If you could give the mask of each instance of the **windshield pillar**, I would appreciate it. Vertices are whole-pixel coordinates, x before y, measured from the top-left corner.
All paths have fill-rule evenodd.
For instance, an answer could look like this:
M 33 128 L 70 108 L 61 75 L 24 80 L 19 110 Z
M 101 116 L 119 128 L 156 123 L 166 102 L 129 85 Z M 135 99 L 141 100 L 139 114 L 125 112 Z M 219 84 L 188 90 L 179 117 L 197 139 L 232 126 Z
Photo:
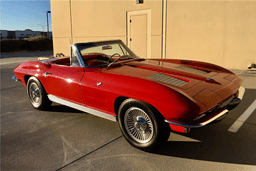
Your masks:
M 70 66 L 75 66 L 77 65 L 79 67 L 85 67 L 85 66 L 82 55 L 80 53 L 78 50 L 78 49 L 75 45 L 71 45 L 71 49 L 70 60 Z

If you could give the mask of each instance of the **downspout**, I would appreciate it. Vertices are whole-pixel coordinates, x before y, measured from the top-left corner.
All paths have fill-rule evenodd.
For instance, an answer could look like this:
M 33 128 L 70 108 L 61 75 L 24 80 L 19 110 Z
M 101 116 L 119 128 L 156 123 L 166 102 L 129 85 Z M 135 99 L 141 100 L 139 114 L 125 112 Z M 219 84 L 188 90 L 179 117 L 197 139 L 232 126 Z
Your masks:
M 167 17 L 167 0 L 163 0 L 162 3 L 162 53 L 161 58 L 164 59 L 166 58 L 166 25 L 167 21 L 166 23 Z M 160 65 L 162 65 L 161 63 Z
M 70 3 L 70 26 L 71 34 L 70 41 L 70 45 L 73 45 L 73 36 L 72 32 L 73 34 L 72 29 L 72 18 L 71 5 L 71 0 L 69 1 Z

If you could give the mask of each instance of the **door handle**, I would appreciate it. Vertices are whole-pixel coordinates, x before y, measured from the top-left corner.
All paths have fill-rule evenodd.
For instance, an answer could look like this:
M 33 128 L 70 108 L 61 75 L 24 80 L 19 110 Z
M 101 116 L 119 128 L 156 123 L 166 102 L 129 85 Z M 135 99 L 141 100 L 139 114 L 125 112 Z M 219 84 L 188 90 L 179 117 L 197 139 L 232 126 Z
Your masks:
M 46 78 L 48 75 L 52 75 L 52 73 L 46 72 L 43 73 Z

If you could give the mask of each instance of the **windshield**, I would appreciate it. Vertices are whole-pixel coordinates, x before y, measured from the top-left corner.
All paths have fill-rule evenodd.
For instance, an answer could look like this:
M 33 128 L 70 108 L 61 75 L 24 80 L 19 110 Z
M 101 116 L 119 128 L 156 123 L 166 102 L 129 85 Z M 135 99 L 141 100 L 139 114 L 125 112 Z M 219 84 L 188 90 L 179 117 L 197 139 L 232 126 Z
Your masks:
M 90 67 L 101 66 L 109 66 L 115 63 L 125 62 L 130 60 L 139 59 L 133 52 L 120 41 L 110 41 L 106 42 L 102 42 L 90 43 L 78 44 L 76 45 L 84 61 L 85 65 Z

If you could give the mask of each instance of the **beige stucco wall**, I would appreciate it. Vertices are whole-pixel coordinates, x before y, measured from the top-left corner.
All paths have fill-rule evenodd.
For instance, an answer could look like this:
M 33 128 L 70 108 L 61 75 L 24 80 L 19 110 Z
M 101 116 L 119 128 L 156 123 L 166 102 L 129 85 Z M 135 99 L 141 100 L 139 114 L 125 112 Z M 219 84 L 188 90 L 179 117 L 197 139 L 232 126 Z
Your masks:
M 92 41 L 106 40 L 115 39 L 121 39 L 125 44 L 127 40 L 126 18 L 127 12 L 145 9 L 151 9 L 151 13 L 153 13 L 151 23 L 151 36 L 154 40 L 156 39 L 161 40 L 162 32 L 162 5 L 161 1 L 146 1 L 142 4 L 136 4 L 135 1 L 119 1 L 107 0 L 103 1 L 71 1 L 72 21 L 73 39 L 73 43 Z M 151 52 L 152 56 L 156 58 L 162 55 L 160 50 L 161 44 L 159 47 L 159 41 L 151 41 Z
M 54 55 L 57 53 L 62 53 L 68 56 L 70 55 L 70 51 L 71 33 L 70 11 L 70 1 L 68 0 L 51 0 L 51 9 L 52 27 L 53 47 L 54 51 Z
M 166 54 L 164 58 L 190 59 L 214 63 L 230 69 L 246 69 L 250 63 L 256 62 L 256 2 L 245 1 L 240 2 L 226 1 L 167 1 L 166 4 L 167 13 L 166 18 L 166 25 L 163 29 L 163 2 L 159 0 L 152 1 L 144 0 L 144 4 L 136 4 L 135 0 L 119 1 L 107 0 L 101 1 L 55 0 L 51 0 L 52 20 L 52 26 L 54 46 L 54 54 L 61 52 L 68 56 L 70 52 L 69 45 L 73 43 L 114 39 L 122 39 L 126 44 L 127 38 L 126 18 L 127 12 L 145 9 L 151 9 L 151 57 L 156 58 L 161 58 L 163 46 L 166 47 Z M 162 36 L 166 36 L 166 41 L 162 42 Z M 162 33 L 165 28 L 166 32 Z
M 150 17 L 152 18 L 151 23 L 151 36 L 153 41 L 151 41 L 151 56 L 158 59 L 161 55 L 162 24 L 162 1 L 146 1 L 142 4 L 136 4 L 135 1 L 127 0 L 129 1 L 115 1 L 111 0 L 97 1 L 71 1 L 67 0 L 63 1 L 59 0 L 51 0 L 52 20 L 52 26 L 54 46 L 54 54 L 62 52 L 66 55 L 70 54 L 70 49 L 63 47 L 71 43 L 74 44 L 74 43 L 94 41 L 120 39 L 125 43 L 127 38 L 126 21 L 126 16 L 128 11 L 132 11 L 146 9 L 150 9 L 153 14 L 155 14 Z M 70 23 L 71 20 L 72 26 Z
M 256 2 L 245 1 L 243 2 L 237 2 L 227 1 L 221 2 L 217 1 L 211 2 L 185 2 L 167 1 L 167 17 L 166 58 L 171 58 L 190 59 L 214 63 L 231 69 L 246 69 L 251 62 L 256 62 Z

